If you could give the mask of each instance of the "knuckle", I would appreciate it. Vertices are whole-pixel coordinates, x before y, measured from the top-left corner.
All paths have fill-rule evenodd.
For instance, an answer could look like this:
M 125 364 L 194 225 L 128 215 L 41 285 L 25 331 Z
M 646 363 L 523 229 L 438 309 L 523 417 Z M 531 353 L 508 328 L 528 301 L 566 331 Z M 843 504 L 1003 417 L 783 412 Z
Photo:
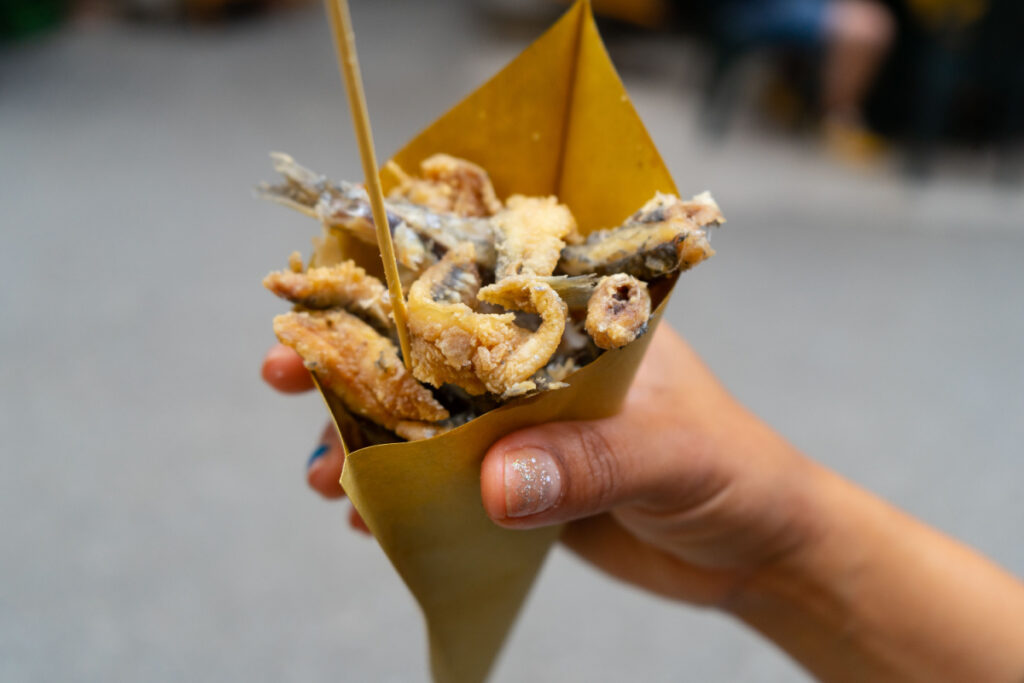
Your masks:
M 577 480 L 572 484 L 598 508 L 604 508 L 617 498 L 621 485 L 621 465 L 617 450 L 598 426 L 587 422 L 572 423 L 573 436 L 579 450 L 573 460 L 579 464 L 574 470 Z

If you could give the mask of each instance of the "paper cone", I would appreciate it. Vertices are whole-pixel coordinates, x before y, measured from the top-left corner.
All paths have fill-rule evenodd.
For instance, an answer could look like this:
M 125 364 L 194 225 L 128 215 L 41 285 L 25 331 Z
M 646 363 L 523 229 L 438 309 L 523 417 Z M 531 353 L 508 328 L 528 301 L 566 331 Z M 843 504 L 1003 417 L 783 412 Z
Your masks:
M 511 402 L 445 434 L 425 441 L 374 446 L 349 453 L 341 479 L 346 492 L 422 608 L 429 632 L 432 673 L 438 683 L 471 683 L 485 679 L 559 528 L 514 532 L 497 527 L 486 517 L 480 498 L 480 465 L 487 448 L 505 433 L 546 421 L 600 418 L 618 411 L 651 337 L 650 333 L 622 349 L 608 352 L 568 379 L 570 387 Z M 618 224 L 659 191 L 676 193 L 673 182 L 628 98 L 602 44 L 587 2 L 577 2 L 554 26 L 498 74 L 420 134 L 393 158 L 411 172 L 425 158 L 439 151 L 468 159 L 488 169 L 498 194 L 556 195 L 571 208 L 583 232 Z M 649 326 L 653 329 L 661 318 L 670 285 L 654 292 L 658 306 Z M 344 427 L 348 419 L 340 403 L 325 395 L 337 422 Z

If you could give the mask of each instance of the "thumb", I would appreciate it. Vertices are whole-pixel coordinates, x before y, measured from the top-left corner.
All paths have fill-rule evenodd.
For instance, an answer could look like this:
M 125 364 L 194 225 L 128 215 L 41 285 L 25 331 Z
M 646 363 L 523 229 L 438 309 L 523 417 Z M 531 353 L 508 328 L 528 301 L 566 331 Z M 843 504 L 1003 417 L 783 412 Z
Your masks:
M 619 505 L 640 499 L 658 489 L 666 477 L 657 471 L 661 460 L 636 440 L 636 429 L 628 430 L 622 415 L 603 420 L 551 423 L 519 431 L 504 437 L 490 448 L 482 464 L 481 489 L 485 510 L 495 522 L 507 527 L 528 528 L 565 522 L 601 513 Z

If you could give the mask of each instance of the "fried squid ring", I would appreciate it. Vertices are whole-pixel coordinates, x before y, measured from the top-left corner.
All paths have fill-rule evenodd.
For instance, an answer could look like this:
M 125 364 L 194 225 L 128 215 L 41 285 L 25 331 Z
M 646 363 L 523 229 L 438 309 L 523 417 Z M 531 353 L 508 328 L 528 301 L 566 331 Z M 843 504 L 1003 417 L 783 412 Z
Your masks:
M 631 342 L 646 331 L 651 311 L 651 300 L 646 283 L 628 275 L 620 273 L 603 278 L 591 296 L 587 308 L 585 328 L 597 346 L 603 349 L 613 349 L 622 347 Z
M 567 319 L 567 307 L 551 286 L 527 276 L 509 277 L 478 292 L 478 299 L 510 309 L 539 315 L 542 323 L 535 332 L 517 325 L 514 313 L 495 314 L 476 312 L 467 298 L 479 288 L 472 244 L 465 243 L 448 252 L 440 262 L 426 271 L 409 291 L 408 312 L 413 374 L 419 380 L 438 387 L 446 383 L 456 384 L 472 395 L 489 392 L 507 399 L 538 388 L 530 378 L 547 363 L 558 347 Z

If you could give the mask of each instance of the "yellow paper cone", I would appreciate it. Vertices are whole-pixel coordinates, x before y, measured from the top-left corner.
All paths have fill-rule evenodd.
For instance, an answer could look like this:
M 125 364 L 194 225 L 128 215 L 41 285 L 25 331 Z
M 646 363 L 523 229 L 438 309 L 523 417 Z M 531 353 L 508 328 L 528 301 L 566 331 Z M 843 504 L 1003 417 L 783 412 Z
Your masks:
M 432 673 L 438 683 L 469 683 L 484 680 L 559 529 L 511 531 L 497 527 L 486 517 L 480 498 L 480 464 L 488 447 L 506 433 L 544 421 L 600 418 L 618 411 L 651 337 L 650 333 L 622 349 L 608 352 L 567 379 L 570 387 L 511 402 L 445 434 L 425 441 L 374 446 L 349 453 L 341 479 L 346 492 L 422 608 L 429 633 Z M 504 69 L 416 137 L 393 158 L 405 169 L 415 170 L 424 158 L 440 151 L 471 160 L 488 170 L 499 194 L 556 195 L 571 208 L 583 232 L 618 224 L 659 191 L 676 193 L 673 182 L 629 100 L 601 42 L 588 3 L 582 0 Z M 653 330 L 663 313 L 671 283 L 654 291 L 658 306 L 649 326 Z M 324 395 L 338 423 L 344 426 L 349 421 L 339 401 Z

